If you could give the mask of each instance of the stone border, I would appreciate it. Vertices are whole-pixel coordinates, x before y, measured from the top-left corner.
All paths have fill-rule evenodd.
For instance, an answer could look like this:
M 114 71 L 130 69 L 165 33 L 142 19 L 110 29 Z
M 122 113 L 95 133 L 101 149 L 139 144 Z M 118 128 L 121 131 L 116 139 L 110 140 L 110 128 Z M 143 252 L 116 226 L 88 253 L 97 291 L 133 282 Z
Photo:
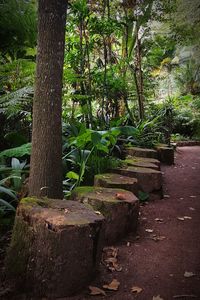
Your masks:
M 200 141 L 180 141 L 175 143 L 177 147 L 192 146 L 200 146 Z

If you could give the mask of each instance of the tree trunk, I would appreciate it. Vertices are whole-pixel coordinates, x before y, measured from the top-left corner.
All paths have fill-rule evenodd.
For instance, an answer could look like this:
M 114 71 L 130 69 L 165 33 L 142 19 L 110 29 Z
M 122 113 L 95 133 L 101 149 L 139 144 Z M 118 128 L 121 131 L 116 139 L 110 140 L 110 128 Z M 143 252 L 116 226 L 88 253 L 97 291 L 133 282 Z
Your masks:
M 29 187 L 30 195 L 41 197 L 46 196 L 50 198 L 62 198 L 62 126 L 61 122 L 62 100 L 62 81 L 64 54 L 65 28 L 66 20 L 67 0 L 39 0 L 38 7 L 38 32 L 37 61 L 36 76 L 35 91 L 33 107 L 33 122 L 32 145 L 31 165 Z
M 143 80 L 142 67 L 141 48 L 141 44 L 140 40 L 138 36 L 138 29 L 137 27 L 136 39 L 136 54 L 135 73 L 135 77 L 136 89 L 138 96 L 139 112 L 139 116 L 141 120 L 144 119 L 144 91 Z M 137 26 L 138 28 L 138 25 L 136 25 Z

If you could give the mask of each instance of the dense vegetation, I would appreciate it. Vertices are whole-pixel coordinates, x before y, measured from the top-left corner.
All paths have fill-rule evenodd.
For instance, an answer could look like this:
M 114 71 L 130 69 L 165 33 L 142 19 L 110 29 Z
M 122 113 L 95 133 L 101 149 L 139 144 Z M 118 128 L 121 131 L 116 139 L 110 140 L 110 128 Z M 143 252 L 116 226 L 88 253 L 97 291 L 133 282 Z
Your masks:
M 94 174 L 105 171 L 121 163 L 119 159 L 122 143 L 154 148 L 155 144 L 186 139 L 200 139 L 200 79 L 199 50 L 200 23 L 199 16 L 200 8 L 197 0 L 193 1 L 189 8 L 186 0 L 169 1 L 153 0 L 129 1 L 107 0 L 101 1 L 71 0 L 68 5 L 63 86 L 63 189 L 66 197 L 74 187 L 83 183 L 92 184 Z M 0 120 L 1 124 L 0 141 L 0 220 L 6 225 L 11 220 L 19 199 L 27 194 L 26 179 L 28 177 L 31 147 L 32 107 L 36 52 L 37 21 L 36 14 L 37 6 L 35 1 L 9 0 L 1 2 L 0 19 L 0 39 L 4 42 L 0 44 Z

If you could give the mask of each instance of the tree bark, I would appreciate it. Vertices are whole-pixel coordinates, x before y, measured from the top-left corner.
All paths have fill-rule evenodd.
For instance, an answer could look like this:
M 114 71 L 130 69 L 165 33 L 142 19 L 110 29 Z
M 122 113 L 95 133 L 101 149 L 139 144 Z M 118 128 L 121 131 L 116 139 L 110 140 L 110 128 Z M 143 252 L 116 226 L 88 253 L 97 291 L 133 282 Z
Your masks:
M 137 28 L 136 39 L 136 54 L 135 73 L 135 77 L 136 89 L 138 96 L 139 112 L 139 116 L 141 120 L 144 119 L 144 93 L 143 78 L 142 69 L 141 44 L 140 40 L 138 36 L 138 26 L 136 23 Z
M 30 194 L 38 197 L 45 196 L 52 198 L 62 198 L 63 194 L 62 189 L 62 126 L 61 122 L 62 102 L 62 81 L 64 54 L 65 28 L 66 20 L 67 0 L 39 0 L 38 7 L 38 32 L 37 61 L 36 76 L 35 91 L 33 107 L 33 120 L 32 143 L 31 168 L 30 173 L 29 188 Z

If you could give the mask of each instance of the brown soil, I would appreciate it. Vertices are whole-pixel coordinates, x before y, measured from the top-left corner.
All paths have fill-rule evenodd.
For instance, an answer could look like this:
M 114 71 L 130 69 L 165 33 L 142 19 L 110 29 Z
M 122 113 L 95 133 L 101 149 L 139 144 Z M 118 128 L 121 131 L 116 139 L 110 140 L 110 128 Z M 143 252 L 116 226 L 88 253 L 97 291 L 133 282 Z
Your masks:
M 163 166 L 162 171 L 164 174 L 164 199 L 149 203 L 141 208 L 140 224 L 137 237 L 130 236 L 114 247 L 118 249 L 118 262 L 122 270 L 112 272 L 102 265 L 99 275 L 91 285 L 101 288 L 106 283 L 110 283 L 113 279 L 117 279 L 120 283 L 118 291 L 106 291 L 107 296 L 90 296 L 88 288 L 78 295 L 61 299 L 76 300 L 93 299 L 91 300 L 101 299 L 130 300 L 128 299 L 148 300 L 152 300 L 154 296 L 160 295 L 163 300 L 182 299 L 200 299 L 200 189 L 200 146 L 193 147 L 185 147 L 177 149 L 176 157 L 174 166 Z M 131 294 L 131 289 L 134 285 L 143 289 L 139 294 Z M 29 300 L 34 299 L 31 297 L 16 296 L 11 299 Z M 190 278 L 183 275 L 192 275 Z

